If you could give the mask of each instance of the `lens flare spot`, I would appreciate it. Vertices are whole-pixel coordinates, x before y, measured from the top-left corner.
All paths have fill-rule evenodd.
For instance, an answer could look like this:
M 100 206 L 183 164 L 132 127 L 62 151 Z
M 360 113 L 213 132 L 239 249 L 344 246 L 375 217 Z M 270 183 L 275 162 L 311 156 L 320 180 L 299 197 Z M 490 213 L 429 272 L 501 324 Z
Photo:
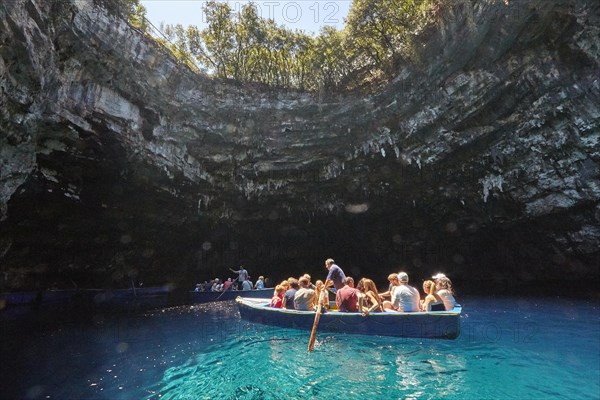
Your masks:
M 349 204 L 345 206 L 345 208 L 346 212 L 354 214 L 359 214 L 368 211 L 369 207 L 370 206 L 366 203 L 362 203 L 358 204 Z
M 127 351 L 129 346 L 128 344 L 124 342 L 119 342 L 116 347 L 116 351 L 119 353 L 123 353 Z

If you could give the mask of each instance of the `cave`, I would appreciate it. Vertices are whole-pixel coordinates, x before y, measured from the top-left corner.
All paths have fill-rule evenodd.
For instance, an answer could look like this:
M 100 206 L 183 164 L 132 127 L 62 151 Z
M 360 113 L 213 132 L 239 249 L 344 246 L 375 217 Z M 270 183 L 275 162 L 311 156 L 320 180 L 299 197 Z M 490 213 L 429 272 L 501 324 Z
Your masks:
M 427 62 L 400 65 L 389 83 L 369 92 L 321 93 L 238 84 L 196 73 L 100 2 L 75 1 L 57 11 L 55 2 L 16 0 L 0 5 L 0 292 L 55 287 L 126 287 L 133 282 L 147 286 L 167 283 L 190 289 L 199 281 L 227 275 L 228 268 L 244 265 L 252 276 L 264 275 L 275 281 L 307 272 L 316 277 L 325 276 L 324 259 L 331 257 L 352 277 L 368 276 L 382 285 L 390 272 L 407 271 L 415 282 L 441 271 L 452 277 L 459 294 L 598 295 L 600 256 L 600 4 L 587 1 L 509 2 L 461 1 L 440 11 L 440 19 L 421 34 L 420 59 Z

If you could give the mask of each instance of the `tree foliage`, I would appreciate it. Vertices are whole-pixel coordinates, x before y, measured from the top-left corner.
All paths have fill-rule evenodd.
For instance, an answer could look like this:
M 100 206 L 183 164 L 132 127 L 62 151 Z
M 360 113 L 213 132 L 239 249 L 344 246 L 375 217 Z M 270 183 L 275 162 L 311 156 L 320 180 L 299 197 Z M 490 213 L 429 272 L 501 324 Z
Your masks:
M 180 25 L 160 26 L 166 37 L 159 40 L 172 51 L 175 56 L 195 68 L 223 79 L 229 79 L 244 83 L 258 83 L 271 86 L 314 91 L 338 91 L 351 89 L 360 86 L 361 82 L 375 79 L 384 81 L 394 77 L 398 63 L 408 58 L 413 51 L 413 37 L 428 21 L 428 11 L 438 0 L 354 0 L 346 21 L 346 27 L 340 31 L 330 26 L 323 27 L 317 36 L 313 37 L 301 31 L 288 29 L 260 16 L 256 6 L 250 2 L 235 13 L 227 1 L 208 0 L 202 7 L 208 26 L 201 30 L 194 26 L 186 28 Z M 129 21 L 137 27 L 143 27 L 145 10 L 138 0 L 114 0 L 129 4 Z
M 394 74 L 393 68 L 399 59 L 406 56 L 412 52 L 411 37 L 421 29 L 427 21 L 427 11 L 432 5 L 432 1 L 428 0 L 354 0 L 353 4 L 347 19 L 347 29 L 353 41 L 352 46 L 357 55 L 354 67 L 359 69 L 372 68 L 386 75 Z
M 147 31 L 148 25 L 145 17 L 146 13 L 146 9 L 140 2 L 140 0 L 105 0 L 105 4 L 109 10 L 121 16 L 125 16 L 131 25 L 144 31 Z

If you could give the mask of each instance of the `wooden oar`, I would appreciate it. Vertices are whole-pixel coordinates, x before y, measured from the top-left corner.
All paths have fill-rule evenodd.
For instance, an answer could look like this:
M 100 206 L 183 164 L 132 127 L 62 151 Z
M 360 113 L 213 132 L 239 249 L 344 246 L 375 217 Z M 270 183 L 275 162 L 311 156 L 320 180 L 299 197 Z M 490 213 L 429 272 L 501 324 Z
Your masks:
M 308 348 L 308 352 L 311 352 L 313 350 L 316 337 L 316 333 L 321 313 L 324 294 L 328 292 L 327 291 L 326 289 L 322 289 L 320 294 L 319 296 L 317 308 L 315 317 L 309 341 Z

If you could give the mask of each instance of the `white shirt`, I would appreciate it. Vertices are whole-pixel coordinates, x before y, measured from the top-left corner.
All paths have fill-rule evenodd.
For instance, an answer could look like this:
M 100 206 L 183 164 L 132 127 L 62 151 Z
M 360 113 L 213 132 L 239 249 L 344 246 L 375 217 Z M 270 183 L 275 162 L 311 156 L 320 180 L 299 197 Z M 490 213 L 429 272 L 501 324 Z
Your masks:
M 393 306 L 397 311 L 408 312 L 415 312 L 419 311 L 420 297 L 419 291 L 413 287 L 406 284 L 401 284 L 394 289 L 392 295 L 392 300 Z
M 446 289 L 442 289 L 436 292 L 436 293 L 442 300 L 444 304 L 445 310 L 448 311 L 452 310 L 455 307 L 456 301 L 452 294 Z
M 252 290 L 252 283 L 248 280 L 244 280 L 242 283 L 242 289 L 245 290 Z

